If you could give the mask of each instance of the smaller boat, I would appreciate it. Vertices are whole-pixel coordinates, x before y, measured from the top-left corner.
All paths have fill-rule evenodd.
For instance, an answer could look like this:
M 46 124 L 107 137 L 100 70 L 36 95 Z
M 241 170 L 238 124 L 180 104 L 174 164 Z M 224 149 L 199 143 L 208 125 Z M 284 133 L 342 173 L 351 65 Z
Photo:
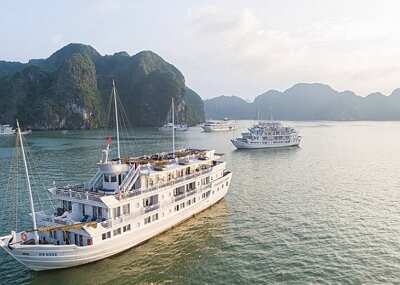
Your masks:
M 17 134 L 16 133 L 16 132 L 10 125 L 6 124 L 7 125 L 0 125 L 0 136 L 13 135 Z
M 175 131 L 187 131 L 189 128 L 187 124 L 181 123 L 175 123 L 175 107 L 174 100 L 172 97 L 171 102 L 171 118 L 172 122 L 169 122 L 165 124 L 161 127 L 158 129 L 161 131 L 171 131 L 172 129 Z
M 188 126 L 185 124 L 175 124 L 173 127 L 173 124 L 172 123 L 168 123 L 159 128 L 160 131 L 170 131 L 174 127 L 175 131 L 186 131 L 188 130 Z
M 204 123 L 201 127 L 204 131 L 205 132 L 216 132 L 229 131 L 236 130 L 238 127 L 237 123 L 229 120 L 226 118 L 222 121 L 208 121 Z
M 280 122 L 274 121 L 270 121 L 266 122 L 260 122 L 251 128 L 249 128 L 249 132 L 243 133 L 241 138 L 235 138 L 231 140 L 232 144 L 238 149 L 249 149 L 272 148 L 298 146 L 301 141 L 301 137 L 298 133 L 294 128 L 290 127 L 283 126 Z

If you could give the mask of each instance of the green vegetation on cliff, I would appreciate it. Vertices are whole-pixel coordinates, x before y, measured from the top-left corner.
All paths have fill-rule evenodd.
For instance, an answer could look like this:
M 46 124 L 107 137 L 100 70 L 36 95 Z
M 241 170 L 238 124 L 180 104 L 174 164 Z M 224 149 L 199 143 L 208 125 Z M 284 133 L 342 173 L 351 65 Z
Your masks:
M 126 52 L 119 52 L 112 55 L 101 56 L 93 47 L 80 44 L 69 44 L 46 59 L 38 59 L 30 60 L 28 64 L 8 63 L 0 62 L 0 123 L 12 123 L 17 116 L 24 122 L 25 126 L 37 129 L 61 129 L 94 128 L 104 125 L 113 78 L 116 83 L 119 96 L 131 124 L 135 126 L 159 126 L 165 121 L 170 107 L 171 97 L 175 98 L 178 119 L 192 125 L 199 123 L 204 120 L 204 107 L 200 96 L 186 86 L 184 77 L 180 71 L 156 54 L 150 51 L 144 51 L 130 57 Z

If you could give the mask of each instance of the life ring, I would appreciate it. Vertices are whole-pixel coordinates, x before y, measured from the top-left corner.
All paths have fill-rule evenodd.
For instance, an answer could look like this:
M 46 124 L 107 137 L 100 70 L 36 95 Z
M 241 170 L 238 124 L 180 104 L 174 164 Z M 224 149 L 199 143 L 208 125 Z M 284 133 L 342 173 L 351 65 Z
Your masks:
M 24 231 L 23 234 L 22 232 L 20 236 L 22 241 L 26 241 L 27 239 L 27 235 Z

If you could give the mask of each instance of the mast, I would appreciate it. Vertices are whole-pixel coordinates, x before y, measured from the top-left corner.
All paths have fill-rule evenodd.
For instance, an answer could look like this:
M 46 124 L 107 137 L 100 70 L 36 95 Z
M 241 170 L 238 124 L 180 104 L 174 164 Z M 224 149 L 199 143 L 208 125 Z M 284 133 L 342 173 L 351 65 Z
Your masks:
M 114 98 L 115 112 L 116 128 L 117 136 L 117 146 L 118 160 L 120 161 L 121 156 L 120 153 L 120 146 L 119 129 L 118 112 L 117 104 L 116 93 L 115 83 L 113 79 L 113 94 Z
M 35 244 L 37 244 L 39 240 L 38 232 L 37 231 L 36 216 L 35 212 L 33 199 L 31 185 L 30 180 L 27 163 L 25 153 L 23 142 L 22 138 L 21 131 L 18 120 L 16 121 L 17 125 L 17 130 L 19 139 L 21 146 L 22 153 L 24 164 L 26 177 L 29 194 L 29 197 L 31 209 L 33 228 L 33 229 Z
M 174 99 L 172 96 L 172 103 L 171 101 L 172 107 L 172 140 L 173 154 L 174 159 L 175 157 L 175 127 L 174 110 Z

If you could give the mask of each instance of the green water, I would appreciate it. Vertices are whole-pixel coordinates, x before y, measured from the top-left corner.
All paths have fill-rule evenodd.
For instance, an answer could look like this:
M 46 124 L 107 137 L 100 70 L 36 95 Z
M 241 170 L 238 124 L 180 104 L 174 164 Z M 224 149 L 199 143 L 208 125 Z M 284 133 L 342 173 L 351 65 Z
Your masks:
M 213 207 L 188 221 L 140 246 L 113 257 L 91 264 L 75 268 L 50 272 L 31 272 L 0 251 L 0 284 L 236 284 L 330 284 L 334 283 L 357 284 L 400 283 L 400 182 L 399 175 L 400 155 L 399 146 L 400 122 L 293 122 L 289 123 L 298 129 L 303 137 L 301 148 L 274 150 L 235 151 L 229 140 L 234 133 L 202 133 L 198 127 L 186 133 L 177 133 L 178 146 L 207 147 L 224 153 L 229 168 L 233 173 L 231 188 L 225 199 Z M 60 132 L 36 133 L 27 138 L 30 145 L 30 159 L 44 186 L 49 186 L 53 183 L 72 183 L 87 179 L 95 172 L 95 164 L 100 158 L 100 148 L 104 141 L 104 133 L 96 131 L 78 131 L 65 134 Z M 15 213 L 9 210 L 13 196 L 6 188 L 12 152 L 12 139 L 0 139 L 0 176 L 1 189 L 0 233 L 7 233 L 15 224 Z M 123 149 L 136 154 L 167 150 L 171 148 L 171 142 L 167 135 L 151 129 L 138 129 L 133 132 L 134 139 L 123 141 Z M 29 218 L 25 217 L 19 224 L 29 226 Z M 241 122 L 242 130 L 252 122 Z M 27 211 L 22 200 L 20 212 Z M 35 191 L 44 189 L 36 182 Z

